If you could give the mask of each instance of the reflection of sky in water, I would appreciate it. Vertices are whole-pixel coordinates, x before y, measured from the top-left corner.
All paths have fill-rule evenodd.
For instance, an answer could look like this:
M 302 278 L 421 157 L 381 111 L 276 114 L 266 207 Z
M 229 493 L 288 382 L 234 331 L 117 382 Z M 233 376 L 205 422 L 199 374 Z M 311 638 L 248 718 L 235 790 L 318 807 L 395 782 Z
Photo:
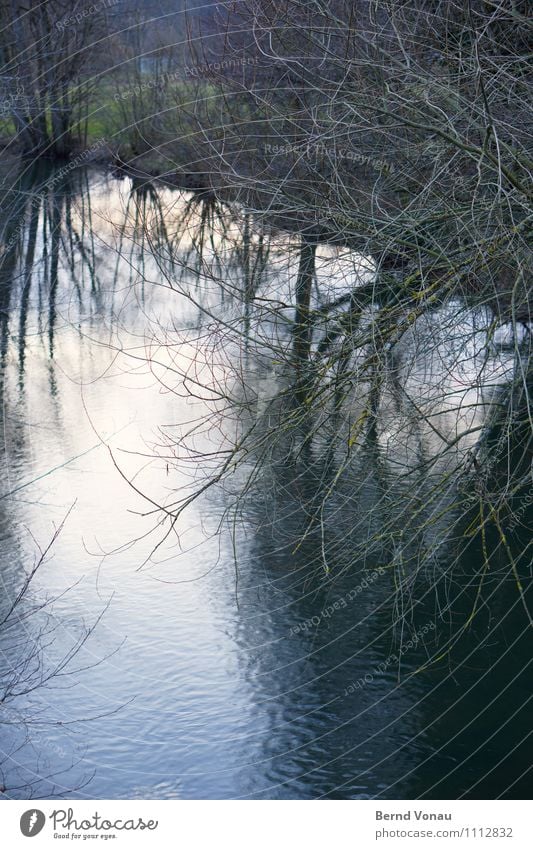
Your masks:
M 186 457 L 168 458 L 167 436 L 200 416 L 205 408 L 182 392 L 181 373 L 189 368 L 197 346 L 168 336 L 172 328 L 198 325 L 198 309 L 163 286 L 141 285 L 139 270 L 154 283 L 164 282 L 159 266 L 135 247 L 115 274 L 116 225 L 127 205 L 126 185 L 100 181 L 91 196 L 99 293 L 91 297 L 89 268 L 81 262 L 75 273 L 61 261 L 54 362 L 50 362 L 46 342 L 46 311 L 39 313 L 39 274 L 45 292 L 44 265 L 37 263 L 28 324 L 24 390 L 19 389 L 15 335 L 4 387 L 4 475 L 0 517 L 3 585 L 11 592 L 35 558 L 34 539 L 44 546 L 70 508 L 68 519 L 36 581 L 34 598 L 55 597 L 56 641 L 48 648 L 49 661 L 74 642 L 82 621 L 91 626 L 107 603 L 110 607 L 73 665 L 73 676 L 55 680 L 31 697 L 32 710 L 43 711 L 33 747 L 25 747 L 4 770 L 6 786 L 29 779 L 33 771 L 54 775 L 59 795 L 165 798 L 241 797 L 288 798 L 416 795 L 446 774 L 483 730 L 431 760 L 448 731 L 487 702 L 484 688 L 439 723 L 439 714 L 469 687 L 470 667 L 451 676 L 448 668 L 408 677 L 426 660 L 425 639 L 403 656 L 399 681 L 391 622 L 394 593 L 389 574 L 363 592 L 352 593 L 375 563 L 322 580 L 319 537 L 311 535 L 296 552 L 293 542 L 306 526 L 298 504 L 316 484 L 304 475 L 294 487 L 290 472 L 274 472 L 280 504 L 250 503 L 236 529 L 237 573 L 230 533 L 213 536 L 229 492 L 214 491 L 194 504 L 178 521 L 175 533 L 148 559 L 162 533 L 153 503 L 167 503 L 203 469 Z M 479 374 L 482 345 L 463 351 L 464 325 L 451 330 L 454 304 L 411 338 L 405 338 L 397 361 L 405 392 L 398 406 L 393 387 L 386 387 L 379 434 L 380 449 L 391 471 L 408 468 L 415 454 L 441 451 L 437 430 L 447 440 L 482 421 L 488 389 L 471 387 L 472 368 Z M 338 277 L 359 264 L 353 257 L 336 258 L 333 266 L 322 256 L 319 273 L 335 298 L 343 289 Z M 485 364 L 481 383 L 501 382 L 510 363 L 505 353 Z M 361 515 L 380 499 L 379 481 L 369 473 L 358 499 Z M 332 539 L 344 536 L 343 490 L 332 508 Z M 284 268 L 276 255 L 279 299 L 286 300 L 295 269 Z M 217 430 L 196 434 L 195 450 L 211 451 L 223 438 Z M 186 201 L 164 191 L 168 229 Z M 278 381 L 270 372 L 255 389 L 267 399 Z M 412 399 L 431 415 L 414 429 Z M 468 787 L 477 777 L 475 762 L 453 786 Z M 86 214 L 78 205 L 73 227 L 86 232 Z M 45 722 L 88 718 L 92 721 L 55 728 Z M 434 341 L 429 355 L 417 355 L 417 345 L 426 345 L 425 333 Z M 494 761 L 510 742 L 492 741 Z M 17 625 L 31 639 L 34 620 Z M 215 380 L 225 379 L 228 361 L 216 370 Z M 208 297 L 211 307 L 221 301 L 215 287 Z M 128 485 L 116 467 L 149 499 L 143 498 Z M 73 274 L 84 287 L 80 298 L 72 284 Z M 489 691 L 505 676 L 497 667 Z M 82 762 L 69 769 L 74 754 L 83 755 Z M 335 615 L 321 613 L 337 601 Z M 6 750 L 18 739 L 7 733 Z M 77 787 L 96 770 L 87 787 Z M 360 515 L 349 522 L 354 534 Z

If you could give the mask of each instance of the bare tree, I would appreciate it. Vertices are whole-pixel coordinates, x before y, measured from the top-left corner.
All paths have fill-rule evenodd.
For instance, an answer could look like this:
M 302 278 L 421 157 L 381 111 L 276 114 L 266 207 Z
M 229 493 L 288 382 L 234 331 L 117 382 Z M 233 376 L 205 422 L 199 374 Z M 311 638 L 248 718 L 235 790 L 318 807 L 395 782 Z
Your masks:
M 91 95 L 95 85 L 95 76 L 101 69 L 106 46 L 110 39 L 108 6 L 104 3 L 91 7 L 77 0 L 57 0 L 28 5 L 18 0 L 11 0 L 0 7 L 0 71 L 7 108 L 15 124 L 17 138 L 26 156 L 33 157 L 43 155 L 60 158 L 68 155 L 83 139 Z
M 211 423 L 241 421 L 231 450 L 225 445 L 214 473 L 198 487 L 197 495 L 228 480 L 238 467 L 247 478 L 234 502 L 235 509 L 277 461 L 308 465 L 325 451 L 329 458 L 308 511 L 308 532 L 326 527 L 348 480 L 358 492 L 357 472 L 370 445 L 376 458 L 384 448 L 388 463 L 401 470 L 398 482 L 382 488 L 380 528 L 362 528 L 362 543 L 354 547 L 352 562 L 362 561 L 369 550 L 387 550 L 398 591 L 398 616 L 404 620 L 416 608 L 416 583 L 429 578 L 438 588 L 440 610 L 451 609 L 446 599 L 465 528 L 482 536 L 497 534 L 479 569 L 480 588 L 492 557 L 503 558 L 502 573 L 512 579 L 531 623 L 522 581 L 528 551 L 512 548 L 513 512 L 531 487 L 532 426 L 530 409 L 531 361 L 530 245 L 531 181 L 527 125 L 528 27 L 525 4 L 466 3 L 266 2 L 223 3 L 191 22 L 191 47 L 198 74 L 217 88 L 218 122 L 207 112 L 198 115 L 198 156 L 210 164 L 210 189 L 233 210 L 240 209 L 240 238 L 251 232 L 269 242 L 270 261 L 265 284 L 254 296 L 252 347 L 244 336 L 250 329 L 250 299 L 242 322 L 236 314 L 221 317 L 198 301 L 223 349 L 221 370 L 233 377 L 223 386 L 217 381 Z M 266 400 L 252 390 L 241 358 L 226 353 L 240 347 L 253 352 L 262 368 L 275 368 L 277 379 Z M 318 258 L 325 251 L 331 270 L 340 251 L 350 252 L 354 267 L 340 296 L 328 297 Z M 282 297 L 276 283 L 288 248 L 298 253 L 297 269 Z M 189 494 L 162 507 L 171 532 L 193 496 Z M 291 310 L 291 340 L 266 330 Z M 182 281 L 162 269 L 172 287 L 190 295 L 185 264 Z M 509 340 L 504 366 L 495 340 L 503 331 Z M 487 402 L 494 373 L 502 384 Z M 401 479 L 417 481 L 410 491 L 402 488 Z M 212 267 L 202 269 L 205 278 L 217 279 Z M 456 546 L 445 565 L 441 552 Z M 243 282 L 249 262 L 243 250 Z

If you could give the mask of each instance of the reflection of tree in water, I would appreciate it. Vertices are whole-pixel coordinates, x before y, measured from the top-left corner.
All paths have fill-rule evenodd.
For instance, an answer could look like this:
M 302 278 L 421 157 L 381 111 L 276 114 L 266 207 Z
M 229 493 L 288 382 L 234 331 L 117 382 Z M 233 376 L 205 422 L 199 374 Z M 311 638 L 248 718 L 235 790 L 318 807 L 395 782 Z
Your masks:
M 425 570 L 410 589 L 408 609 L 401 609 L 401 582 L 406 580 L 433 522 L 431 511 L 420 513 L 433 485 L 439 492 L 443 482 L 427 483 L 418 498 L 418 517 L 413 497 L 405 514 L 395 515 L 397 550 L 386 550 L 392 534 L 391 491 L 401 498 L 381 447 L 366 443 L 366 451 L 329 501 L 321 525 L 308 523 L 336 469 L 327 447 L 288 461 L 287 444 L 280 445 L 268 465 L 268 481 L 240 506 L 242 518 L 255 532 L 241 553 L 238 576 L 240 640 L 247 676 L 256 694 L 257 712 L 268 719 L 268 729 L 257 741 L 252 760 L 264 765 L 261 782 L 253 773 L 245 782 L 246 793 L 269 798 L 354 798 L 367 795 L 369 786 L 377 798 L 458 798 L 495 798 L 506 786 L 511 798 L 527 798 L 531 770 L 524 741 L 529 731 L 529 629 L 513 575 L 515 569 L 524 583 L 530 567 L 531 539 L 521 531 L 503 539 L 494 521 L 472 530 L 469 515 L 451 501 L 436 534 L 447 542 L 432 567 L 422 559 Z M 507 455 L 502 428 L 507 429 L 507 417 L 499 408 L 486 423 L 487 450 L 493 459 L 488 489 L 496 492 L 508 478 Z M 532 457 L 524 394 L 502 391 L 502 401 L 512 404 L 521 423 L 515 430 L 510 454 L 518 477 L 528 470 Z M 383 533 L 381 550 L 374 542 L 376 517 Z M 324 574 L 323 551 L 328 553 L 329 574 Z M 372 581 L 373 571 L 381 564 L 384 573 Z M 471 499 L 475 493 L 470 483 L 463 496 Z M 364 592 L 355 591 L 366 580 Z
M 58 301 L 67 280 L 69 298 L 74 298 L 80 312 L 84 311 L 86 297 L 98 307 L 100 293 L 88 177 L 82 171 L 66 175 L 38 162 L 5 179 L 0 208 L 0 318 L 1 324 L 0 425 L 4 436 L 1 453 L 6 474 L 0 498 L 2 536 L 5 549 L 16 556 L 4 558 L 1 577 L 3 589 L 0 617 L 0 698 L 3 751 L 0 760 L 0 785 L 7 798 L 28 798 L 62 796 L 66 787 L 79 791 L 93 778 L 92 771 L 82 766 L 83 748 L 75 734 L 91 716 L 88 710 L 66 720 L 44 701 L 41 691 L 71 684 L 70 674 L 95 665 L 87 656 L 81 659 L 98 622 L 66 621 L 57 613 L 55 597 L 40 587 L 40 574 L 54 554 L 54 544 L 63 527 L 62 522 L 47 545 L 41 549 L 33 536 L 29 551 L 20 529 L 11 525 L 12 499 L 25 498 L 32 483 L 31 464 L 26 463 L 32 452 L 28 444 L 26 387 L 28 346 L 34 346 L 36 335 L 49 363 L 49 391 L 57 403 L 54 366 L 58 317 Z M 17 365 L 19 397 L 18 401 L 8 390 L 8 368 L 10 360 Z M 17 468 L 21 460 L 30 480 L 20 481 L 18 474 L 10 474 L 11 463 Z M 61 741 L 50 746 L 51 738 Z M 36 385 L 39 378 L 30 374 Z
M 23 168 L 4 192 L 0 212 L 0 242 L 1 344 L 2 358 L 5 363 L 10 338 L 17 337 L 19 367 L 21 388 L 24 380 L 28 319 L 33 300 L 37 310 L 40 334 L 46 326 L 48 355 L 53 359 L 57 318 L 57 300 L 61 284 L 60 279 L 62 265 L 68 270 L 69 284 L 81 310 L 87 277 L 89 283 L 88 290 L 97 304 L 100 286 L 96 271 L 96 255 L 92 222 L 91 195 L 88 189 L 88 176 L 84 171 L 55 172 L 40 161 Z M 14 313 L 18 311 L 18 326 L 16 331 Z
M 503 527 L 519 508 L 529 483 L 530 425 L 528 415 L 516 412 L 528 401 L 523 376 L 528 361 L 527 334 L 522 348 L 515 346 L 503 367 L 489 353 L 493 324 L 489 316 L 481 332 L 469 328 L 469 303 L 444 308 L 403 328 L 404 313 L 386 288 L 381 296 L 369 271 L 354 274 L 341 295 L 324 296 L 318 276 L 319 255 L 314 246 L 307 265 L 304 254 L 308 242 L 296 243 L 205 192 L 185 195 L 132 179 L 118 224 L 112 293 L 121 285 L 141 284 L 141 305 L 146 301 L 145 283 L 152 280 L 181 294 L 199 311 L 191 329 L 175 328 L 166 340 L 169 350 L 193 342 L 198 327 L 198 359 L 207 365 L 206 387 L 217 400 L 203 425 L 224 430 L 224 420 L 238 422 L 238 441 L 228 448 L 227 439 L 211 482 L 220 484 L 239 467 L 242 492 L 236 491 L 235 516 L 249 493 L 298 491 L 302 475 L 310 475 L 315 485 L 299 502 L 301 541 L 316 539 L 323 573 L 338 572 L 339 556 L 347 568 L 369 557 L 386 564 L 397 590 L 395 621 L 407 622 L 430 585 L 437 595 L 436 610 L 442 615 L 451 608 L 448 596 L 458 580 L 453 566 L 463 543 L 463 524 L 473 521 L 482 537 L 494 528 L 502 551 L 511 549 Z M 18 353 L 21 386 L 24 378 L 27 323 L 33 289 L 42 324 L 45 320 L 49 355 L 53 358 L 59 288 L 70 284 L 81 311 L 86 293 L 98 310 L 102 295 L 95 238 L 98 231 L 87 172 L 76 172 L 58 182 L 39 167 L 21 174 L 4 202 L 2 273 L 2 351 L 5 360 L 14 306 L 19 308 Z M 306 292 L 293 326 L 287 317 L 292 295 L 305 283 Z M 191 492 L 164 506 L 173 528 L 176 515 L 190 502 Z M 491 488 L 485 480 L 500 453 L 503 472 Z M 521 446 L 522 460 L 509 462 L 509 438 Z M 502 433 L 494 448 L 489 437 L 500 413 Z M 333 255 L 325 255 L 325 273 L 339 274 Z M 473 501 L 472 486 L 481 494 L 481 519 L 470 516 L 479 506 Z M 520 593 L 521 582 L 513 558 L 508 564 Z M 331 541 L 336 537 L 351 555 L 345 559 Z M 296 263 L 288 267 L 287 252 L 296 251 Z M 206 346 L 206 322 L 215 340 Z M 61 265 L 69 271 L 66 285 L 60 278 Z M 305 381 L 297 364 L 305 359 Z M 490 389 L 494 373 L 501 388 Z M 217 374 L 217 356 L 224 365 Z M 283 487 L 276 469 L 283 469 Z M 520 533 L 520 522 L 510 532 Z
M 352 757 L 342 755 L 346 735 L 358 747 L 357 724 L 368 720 L 377 736 L 400 705 L 415 705 L 420 695 L 413 672 L 435 677 L 439 696 L 475 664 L 487 671 L 491 645 L 500 645 L 529 621 L 527 587 L 530 550 L 531 424 L 528 403 L 528 337 L 513 339 L 509 353 L 495 351 L 493 317 L 485 317 L 478 334 L 468 302 L 440 304 L 414 322 L 404 322 L 407 307 L 397 301 L 398 290 L 380 290 L 371 271 L 340 272 L 336 253 L 289 238 L 209 194 L 175 194 L 152 184 L 132 181 L 117 219 L 109 315 L 114 316 L 113 299 L 121 288 L 138 289 L 143 310 L 154 290 L 163 287 L 170 304 L 176 292 L 182 313 L 173 325 L 148 328 L 167 348 L 185 391 L 206 401 L 201 415 L 179 439 L 170 429 L 164 444 L 199 473 L 198 492 L 221 486 L 225 491 L 229 527 L 244 519 L 255 528 L 250 557 L 236 550 L 238 598 L 261 622 L 259 639 L 243 625 L 243 639 L 256 646 L 270 635 L 318 615 L 319 627 L 302 630 L 260 657 L 252 670 L 267 699 L 286 684 L 295 693 L 277 707 L 298 724 L 298 693 L 308 691 L 308 710 L 330 723 L 340 761 L 311 778 L 324 794 L 355 794 Z M 2 349 L 5 360 L 18 309 L 18 357 L 21 388 L 24 382 L 26 341 L 31 303 L 36 303 L 49 356 L 55 357 L 59 292 L 70 286 L 81 313 L 89 303 L 98 311 L 106 294 L 99 275 L 99 231 L 87 176 L 82 173 L 57 186 L 44 177 L 21 178 L 5 219 L 1 265 Z M 386 698 L 382 712 L 373 713 L 373 690 L 358 690 L 358 702 L 337 698 L 340 690 L 393 651 L 399 651 L 426 622 L 438 623 L 437 631 L 375 685 Z M 354 604 L 327 620 L 319 615 L 331 598 L 343 597 L 379 565 L 385 575 Z M 197 494 L 191 489 L 169 494 L 158 529 L 176 532 L 180 515 Z M 306 762 L 319 758 L 321 743 L 308 739 L 303 750 L 286 760 L 288 778 L 301 775 Z M 409 772 L 414 760 L 408 754 L 380 775 L 391 783 Z M 212 453 L 200 455 L 192 442 L 196 430 L 215 434 Z M 290 730 L 275 745 L 278 760 L 291 748 Z M 394 737 L 383 730 L 379 751 L 388 759 Z M 188 371 L 176 356 L 186 343 L 192 351 Z M 324 278 L 345 284 L 341 291 L 325 292 Z M 495 673 L 491 686 L 506 686 L 507 677 Z M 260 599 L 250 600 L 259 575 Z M 417 723 L 423 720 L 425 702 L 421 700 Z M 406 688 L 388 699 L 395 686 Z
M 523 537 L 512 551 L 503 525 L 530 486 L 530 466 L 510 453 L 509 433 L 525 457 L 531 452 L 531 424 L 527 411 L 530 336 L 519 321 L 509 330 L 509 315 L 496 315 L 473 304 L 468 295 L 432 303 L 431 309 L 414 309 L 411 299 L 401 300 L 401 286 L 387 287 L 367 268 L 348 280 L 343 294 L 325 298 L 317 281 L 317 250 L 302 238 L 295 267 L 287 271 L 287 242 L 243 213 L 224 228 L 211 219 L 206 235 L 202 216 L 186 223 L 197 228 L 190 249 L 204 280 L 224 286 L 233 295 L 232 309 L 210 308 L 207 318 L 215 342 L 209 349 L 212 367 L 191 393 L 212 392 L 215 400 L 202 426 L 237 435 L 225 441 L 210 481 L 203 472 L 200 493 L 211 485 L 226 486 L 232 505 L 228 512 L 237 522 L 250 497 L 278 502 L 293 488 L 299 517 L 296 549 L 312 538 L 315 554 L 308 565 L 310 575 L 319 559 L 324 577 L 374 559 L 389 569 L 394 589 L 393 624 L 401 634 L 416 628 L 419 610 L 429 611 L 455 633 L 444 636 L 440 654 L 444 658 L 486 602 L 487 557 L 470 563 L 465 554 L 471 538 L 491 538 L 491 554 L 499 560 L 506 582 L 512 583 L 529 622 L 524 586 L 528 544 Z M 247 238 L 255 229 L 269 248 L 259 284 L 247 299 Z M 190 255 L 164 277 L 170 287 L 184 292 L 190 281 Z M 497 451 L 486 442 L 501 413 L 504 435 L 499 439 L 501 475 L 481 480 L 494 470 Z M 191 492 L 164 505 L 171 530 L 191 499 Z M 507 349 L 494 341 L 499 331 L 513 334 Z M 187 293 L 205 313 L 204 292 Z M 198 335 L 198 360 L 206 360 L 205 339 Z M 231 251 L 240 289 L 232 279 L 227 258 Z M 185 437 L 175 448 L 182 458 L 190 449 Z M 303 477 L 314 481 L 313 489 L 298 490 Z M 471 518 L 478 506 L 475 493 L 481 492 L 481 518 Z M 239 302 L 245 305 L 245 324 L 234 305 Z M 337 273 L 332 252 L 330 262 L 332 276 Z M 226 278 L 220 282 L 219 269 L 226 267 Z M 278 285 L 285 274 L 285 290 Z M 295 321 L 286 320 L 290 308 Z M 516 413 L 519 397 L 523 412 Z

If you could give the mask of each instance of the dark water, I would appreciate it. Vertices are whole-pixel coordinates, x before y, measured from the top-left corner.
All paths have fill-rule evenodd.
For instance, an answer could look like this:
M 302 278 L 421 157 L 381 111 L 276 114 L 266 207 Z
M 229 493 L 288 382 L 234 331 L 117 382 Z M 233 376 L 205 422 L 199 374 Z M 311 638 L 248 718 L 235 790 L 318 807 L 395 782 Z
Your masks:
M 64 525 L 33 581 L 29 605 L 40 609 L 1 636 L 3 680 L 29 646 L 43 644 L 41 661 L 51 669 L 88 629 L 94 628 L 65 671 L 9 704 L 2 723 L 1 778 L 9 798 L 55 794 L 64 798 L 494 798 L 527 798 L 531 791 L 531 632 L 515 582 L 495 538 L 466 537 L 466 544 L 454 548 L 447 517 L 428 530 L 426 544 L 436 546 L 435 571 L 457 550 L 456 563 L 439 600 L 422 580 L 414 589 L 419 600 L 401 628 L 391 554 L 371 546 L 354 564 L 349 552 L 362 549 L 383 485 L 384 432 L 392 433 L 388 456 L 403 463 L 411 451 L 411 431 L 402 439 L 394 429 L 394 412 L 384 412 L 384 431 L 338 490 L 324 532 L 311 531 L 298 546 L 306 526 L 306 510 L 328 473 L 319 451 L 298 468 L 273 460 L 268 485 L 243 504 L 238 523 L 219 521 L 239 481 L 208 492 L 179 519 L 177 535 L 153 552 L 160 538 L 152 505 L 190 484 L 191 475 L 222 435 L 208 428 L 196 440 L 197 459 L 169 463 L 166 438 L 171 431 L 203 414 L 203 402 L 187 398 L 180 375 L 197 350 L 171 335 L 198 320 L 194 307 L 159 283 L 157 265 L 132 240 L 140 198 L 128 208 L 131 185 L 92 173 L 71 203 L 58 191 L 48 192 L 46 203 L 19 196 L 20 206 L 4 218 L 4 245 L 18 228 L 25 240 L 21 255 L 4 252 L 2 278 L 2 491 L 0 495 L 0 569 L 5 604 L 19 592 L 24 576 L 64 519 Z M 457 642 L 451 639 L 457 622 L 469 618 L 488 546 L 491 552 L 481 611 Z M 528 514 L 513 538 L 524 575 L 530 567 Z M 110 222 L 123 216 L 131 227 L 119 236 Z M 417 432 L 416 440 L 430 453 L 432 434 Z M 167 209 L 189 200 L 167 193 Z M 389 513 L 405 499 L 399 486 Z M 424 381 L 427 363 L 409 378 Z M 166 221 L 170 231 L 177 220 L 169 213 Z M 506 374 L 500 360 L 493 373 Z

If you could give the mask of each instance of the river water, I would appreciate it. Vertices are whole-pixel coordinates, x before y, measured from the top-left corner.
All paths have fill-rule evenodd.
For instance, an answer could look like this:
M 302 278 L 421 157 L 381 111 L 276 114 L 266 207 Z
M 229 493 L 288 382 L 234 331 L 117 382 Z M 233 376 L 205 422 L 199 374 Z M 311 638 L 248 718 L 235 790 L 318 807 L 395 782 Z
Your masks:
M 36 682 L 32 664 L 57 672 L 35 688 L 19 683 L 19 694 L 4 707 L 0 768 L 7 799 L 56 794 L 61 798 L 388 798 L 527 797 L 530 791 L 530 631 L 515 584 L 496 565 L 489 594 L 497 602 L 473 622 L 451 653 L 445 652 L 453 622 L 429 595 L 409 622 L 400 656 L 393 621 L 398 602 L 387 556 L 376 548 L 345 569 L 346 551 L 363 549 L 369 516 L 382 484 L 371 447 L 353 474 L 365 482 L 349 503 L 353 480 L 348 480 L 333 499 L 326 535 L 329 571 L 324 568 L 324 536 L 313 532 L 297 545 L 306 526 L 302 508 L 317 488 L 316 463 L 298 473 L 273 460 L 268 495 L 250 497 L 236 515 L 224 513 L 240 481 L 209 489 L 185 511 L 166 542 L 155 506 L 186 490 L 227 435 L 214 423 L 197 432 L 194 456 L 170 454 L 168 436 L 200 420 L 207 403 L 185 391 L 183 375 L 214 346 L 212 333 L 188 342 L 179 334 L 199 321 L 196 303 L 169 289 L 150 254 L 157 228 L 142 251 L 135 239 L 139 198 L 130 208 L 131 182 L 92 172 L 68 212 L 54 196 L 46 210 L 35 204 L 35 250 L 31 263 L 9 264 L 3 278 L 4 352 L 1 417 L 0 568 L 5 603 L 15 597 L 40 553 L 56 537 L 34 577 L 22 614 L 1 637 L 3 682 L 30 651 L 26 680 Z M 382 415 L 393 461 L 405 467 L 414 449 L 390 410 Z M 455 568 L 469 590 L 482 565 L 482 542 L 473 537 L 461 550 Z M 170 230 L 191 197 L 164 190 L 166 223 Z M 27 250 L 32 224 L 31 200 L 24 199 L 22 218 L 8 220 L 5 242 L 18 225 Z M 431 451 L 431 431 L 416 431 L 418 449 Z M 451 618 L 469 611 L 471 594 L 455 602 Z M 496 384 L 509 365 L 501 356 L 493 365 Z M 445 539 L 446 517 L 428 533 Z M 219 304 L 220 294 L 206 291 L 204 304 Z M 417 364 L 408 379 L 428 382 Z M 76 653 L 64 668 L 61 661 L 78 644 Z M 458 393 L 462 375 L 455 374 L 453 392 Z M 335 272 L 327 277 L 335 290 Z

